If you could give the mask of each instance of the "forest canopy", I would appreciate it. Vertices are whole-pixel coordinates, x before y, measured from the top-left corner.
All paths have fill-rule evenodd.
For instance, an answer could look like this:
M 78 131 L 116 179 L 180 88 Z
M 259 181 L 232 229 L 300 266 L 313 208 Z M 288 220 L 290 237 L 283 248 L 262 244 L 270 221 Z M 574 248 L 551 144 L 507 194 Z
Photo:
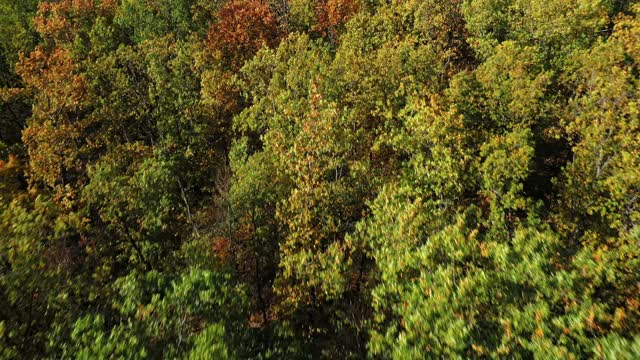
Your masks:
M 280 359 L 563 358 L 640 359 L 640 1 L 619 0 L 0 0 L 0 358 L 155 359 Z

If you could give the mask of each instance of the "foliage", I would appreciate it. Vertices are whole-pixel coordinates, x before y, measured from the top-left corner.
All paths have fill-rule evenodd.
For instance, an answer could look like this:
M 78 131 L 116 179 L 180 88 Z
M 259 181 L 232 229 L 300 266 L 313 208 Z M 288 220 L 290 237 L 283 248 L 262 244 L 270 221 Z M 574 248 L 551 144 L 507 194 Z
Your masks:
M 399 358 L 638 358 L 640 333 L 640 5 L 635 1 L 609 0 L 214 0 L 0 0 L 0 358 Z

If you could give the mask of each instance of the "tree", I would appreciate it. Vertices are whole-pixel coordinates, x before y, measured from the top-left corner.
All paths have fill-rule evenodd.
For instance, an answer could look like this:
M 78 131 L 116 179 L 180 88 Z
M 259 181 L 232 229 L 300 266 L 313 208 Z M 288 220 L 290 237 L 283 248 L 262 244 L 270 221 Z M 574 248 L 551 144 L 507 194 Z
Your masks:
M 261 0 L 234 0 L 226 3 L 219 9 L 216 22 L 210 28 L 207 40 L 208 46 L 212 49 L 220 52 L 222 57 L 235 69 L 239 68 L 245 60 L 249 59 L 263 46 L 273 47 L 278 43 L 280 35 L 276 16 L 271 10 L 268 3 Z

